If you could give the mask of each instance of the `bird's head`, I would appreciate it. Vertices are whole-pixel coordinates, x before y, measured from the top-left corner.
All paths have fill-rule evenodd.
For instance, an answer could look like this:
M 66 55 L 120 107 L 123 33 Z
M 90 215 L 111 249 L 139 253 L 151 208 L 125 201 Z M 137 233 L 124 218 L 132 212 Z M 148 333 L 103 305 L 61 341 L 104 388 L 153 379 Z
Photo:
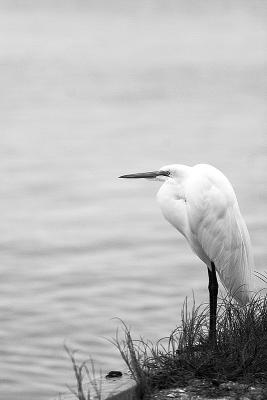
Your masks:
M 119 178 L 124 178 L 133 179 L 144 178 L 150 180 L 155 180 L 164 182 L 167 180 L 169 181 L 174 180 L 174 181 L 182 179 L 186 174 L 188 170 L 191 167 L 188 167 L 184 165 L 176 164 L 171 164 L 173 165 L 168 165 L 163 167 L 158 170 L 147 172 L 129 174 L 120 176 Z

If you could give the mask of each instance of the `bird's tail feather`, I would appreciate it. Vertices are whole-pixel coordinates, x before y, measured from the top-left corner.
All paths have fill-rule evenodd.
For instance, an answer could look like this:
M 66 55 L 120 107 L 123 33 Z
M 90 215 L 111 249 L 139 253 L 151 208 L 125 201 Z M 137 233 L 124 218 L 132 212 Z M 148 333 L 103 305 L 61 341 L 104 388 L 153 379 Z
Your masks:
M 228 252 L 228 257 L 224 256 L 223 265 L 220 261 L 220 256 L 218 256 L 217 270 L 222 283 L 229 293 L 240 305 L 244 305 L 250 301 L 253 296 L 254 285 L 252 273 L 254 265 L 252 251 L 249 234 L 245 222 L 240 214 L 239 217 L 236 221 L 236 228 L 238 229 L 239 235 L 236 234 L 236 229 L 234 236 L 230 230 L 228 233 L 231 238 L 231 251 Z M 215 265 L 216 267 L 216 260 Z

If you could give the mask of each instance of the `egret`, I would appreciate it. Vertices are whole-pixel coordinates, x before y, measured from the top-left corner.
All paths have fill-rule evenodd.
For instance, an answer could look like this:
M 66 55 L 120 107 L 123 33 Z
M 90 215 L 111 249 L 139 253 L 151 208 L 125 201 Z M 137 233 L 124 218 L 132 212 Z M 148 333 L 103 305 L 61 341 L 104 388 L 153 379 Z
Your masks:
M 228 292 L 240 305 L 244 305 L 251 299 L 253 287 L 252 272 L 254 264 L 250 239 L 246 224 L 240 212 L 236 196 L 232 185 L 222 172 L 210 165 L 204 164 L 199 164 L 192 167 L 178 164 L 174 164 L 163 167 L 156 171 L 123 175 L 119 177 L 131 179 L 143 178 L 164 182 L 157 194 L 157 199 L 164 217 L 185 237 L 193 251 L 206 265 L 208 270 L 209 286 L 210 321 L 209 328 L 209 339 L 211 343 L 216 344 L 216 325 L 218 286 L 216 274 L 217 272 L 221 282 Z

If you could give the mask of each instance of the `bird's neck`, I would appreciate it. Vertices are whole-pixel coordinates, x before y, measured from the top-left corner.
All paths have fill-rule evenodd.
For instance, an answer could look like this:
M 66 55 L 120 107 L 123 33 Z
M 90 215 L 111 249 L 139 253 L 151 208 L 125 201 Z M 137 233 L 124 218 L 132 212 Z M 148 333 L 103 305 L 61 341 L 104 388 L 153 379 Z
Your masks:
M 162 212 L 164 216 L 167 220 L 169 222 L 185 236 L 186 236 L 187 232 L 187 216 L 185 211 L 186 205 L 185 197 L 184 188 L 182 184 L 175 184 L 170 181 L 166 181 L 161 187 L 157 194 L 157 200 L 160 206 Z
M 179 179 L 174 180 L 170 179 L 171 180 L 168 180 L 163 184 L 159 190 L 158 195 L 158 199 L 159 197 L 162 201 L 175 200 L 181 200 L 179 199 L 185 200 L 185 188 L 184 181 Z

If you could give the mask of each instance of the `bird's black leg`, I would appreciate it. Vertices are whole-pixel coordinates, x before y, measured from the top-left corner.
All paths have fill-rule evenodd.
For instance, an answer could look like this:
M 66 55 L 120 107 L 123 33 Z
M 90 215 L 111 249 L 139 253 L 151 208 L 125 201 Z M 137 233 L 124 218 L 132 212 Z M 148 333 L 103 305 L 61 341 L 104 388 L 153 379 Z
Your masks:
M 212 345 L 212 346 L 216 346 L 216 320 L 217 306 L 218 284 L 216 276 L 215 264 L 211 261 L 211 271 L 208 267 L 209 283 L 209 287 L 208 285 L 209 290 L 210 310 L 210 317 L 209 336 L 209 340 Z

